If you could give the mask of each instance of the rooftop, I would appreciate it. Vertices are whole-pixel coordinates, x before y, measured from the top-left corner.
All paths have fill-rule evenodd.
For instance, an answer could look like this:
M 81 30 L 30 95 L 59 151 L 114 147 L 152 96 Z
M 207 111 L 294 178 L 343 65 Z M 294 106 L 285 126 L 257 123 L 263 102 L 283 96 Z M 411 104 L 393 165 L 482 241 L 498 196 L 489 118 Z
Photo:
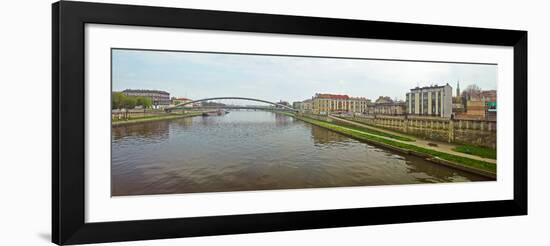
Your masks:
M 418 87 L 418 86 L 410 90 L 415 90 L 430 89 L 443 88 L 447 86 L 451 87 L 450 86 L 448 83 L 442 86 L 436 85 L 438 84 L 428 86 L 420 87 Z
M 193 101 L 191 99 L 183 97 L 178 97 L 180 98 L 174 98 L 175 100 L 186 101 Z
M 347 95 L 330 94 L 324 94 L 318 93 L 314 96 L 317 98 L 332 99 L 349 99 L 349 96 Z
M 374 102 L 378 104 L 387 103 L 393 103 L 394 101 L 388 96 L 379 96 L 379 98 Z
M 126 89 L 122 92 L 141 93 L 153 93 L 164 94 L 169 95 L 169 93 L 165 91 L 157 90 L 139 89 Z

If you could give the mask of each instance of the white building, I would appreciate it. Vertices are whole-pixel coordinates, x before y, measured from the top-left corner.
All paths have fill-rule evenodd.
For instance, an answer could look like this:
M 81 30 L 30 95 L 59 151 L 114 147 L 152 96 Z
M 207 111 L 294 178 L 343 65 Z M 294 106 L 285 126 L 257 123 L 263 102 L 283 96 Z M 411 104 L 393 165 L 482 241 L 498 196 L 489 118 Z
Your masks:
M 172 103 L 172 105 L 178 105 L 183 103 L 187 103 L 192 101 L 191 99 L 183 97 L 179 97 L 181 98 L 173 98 L 171 99 Z M 182 107 L 188 108 L 192 108 L 193 106 L 193 104 L 187 104 Z
M 450 118 L 452 113 L 452 87 L 448 84 L 441 86 L 434 85 L 436 86 L 419 87 L 413 88 L 410 92 L 406 94 L 406 101 L 407 113 L 410 115 L 417 115 L 441 117 Z
M 162 108 L 167 106 L 170 105 L 170 98 L 169 93 L 165 91 L 155 90 L 132 89 L 131 89 L 127 89 L 121 92 L 128 96 L 134 96 L 147 97 L 151 98 L 153 108 Z

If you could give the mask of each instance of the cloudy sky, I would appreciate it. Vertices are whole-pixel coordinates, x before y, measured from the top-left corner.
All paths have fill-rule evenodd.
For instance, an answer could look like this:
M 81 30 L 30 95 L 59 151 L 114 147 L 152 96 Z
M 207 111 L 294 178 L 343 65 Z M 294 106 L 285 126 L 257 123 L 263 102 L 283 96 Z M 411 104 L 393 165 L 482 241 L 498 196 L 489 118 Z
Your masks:
M 448 82 L 453 88 L 454 95 L 457 81 L 460 81 L 460 89 L 464 89 L 470 84 L 475 84 L 484 89 L 496 89 L 497 77 L 497 65 L 394 61 L 387 61 L 360 59 L 346 59 L 225 54 L 124 50 L 114 49 L 112 55 L 112 84 L 114 92 L 126 89 L 154 89 L 168 91 L 171 96 L 199 99 L 208 97 L 229 96 L 249 97 L 273 101 L 282 100 L 292 102 L 310 98 L 316 93 L 344 94 L 375 99 L 382 95 L 404 100 L 406 92 L 417 86 L 442 85 Z

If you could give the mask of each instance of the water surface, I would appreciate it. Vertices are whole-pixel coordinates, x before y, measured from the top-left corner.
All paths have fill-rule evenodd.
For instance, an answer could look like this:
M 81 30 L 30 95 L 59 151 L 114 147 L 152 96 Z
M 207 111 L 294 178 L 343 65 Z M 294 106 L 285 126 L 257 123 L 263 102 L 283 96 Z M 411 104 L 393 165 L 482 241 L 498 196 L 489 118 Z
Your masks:
M 476 181 L 487 180 L 483 177 L 432 163 L 420 158 L 382 149 L 309 124 L 284 115 L 260 111 L 232 111 L 225 116 L 196 117 L 165 121 L 160 121 L 112 127 L 112 196 L 179 193 L 306 188 L 450 182 Z

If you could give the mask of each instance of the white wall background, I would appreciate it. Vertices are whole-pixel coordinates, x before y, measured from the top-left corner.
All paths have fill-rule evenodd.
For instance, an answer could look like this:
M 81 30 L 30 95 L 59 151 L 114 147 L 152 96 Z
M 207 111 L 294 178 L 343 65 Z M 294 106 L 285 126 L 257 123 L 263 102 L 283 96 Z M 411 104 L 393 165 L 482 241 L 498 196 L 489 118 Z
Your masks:
M 482 1 L 472 0 L 450 1 L 425 0 L 407 1 L 390 0 L 375 2 L 344 0 L 322 2 L 318 0 L 273 0 L 265 1 L 243 0 L 221 1 L 209 0 L 175 0 L 155 1 L 135 0 L 101 1 L 208 9 L 377 20 L 529 30 L 529 216 L 374 226 L 207 237 L 118 243 L 112 245 L 294 245 L 298 244 L 307 245 L 379 244 L 390 245 L 549 245 L 548 233 L 550 222 L 550 177 L 550 166 L 545 154 L 550 136 L 547 129 L 547 97 L 550 87 L 547 73 L 550 64 L 547 58 L 550 54 L 550 31 L 546 24 L 550 19 L 545 1 Z M 51 1 L 37 0 L 3 2 L 0 11 L 0 58 L 1 64 L 0 74 L 2 110 L 0 125 L 0 192 L 2 196 L 0 208 L 0 245 L 48 245 L 50 240 L 50 173 L 51 127 L 50 123 L 51 65 Z

